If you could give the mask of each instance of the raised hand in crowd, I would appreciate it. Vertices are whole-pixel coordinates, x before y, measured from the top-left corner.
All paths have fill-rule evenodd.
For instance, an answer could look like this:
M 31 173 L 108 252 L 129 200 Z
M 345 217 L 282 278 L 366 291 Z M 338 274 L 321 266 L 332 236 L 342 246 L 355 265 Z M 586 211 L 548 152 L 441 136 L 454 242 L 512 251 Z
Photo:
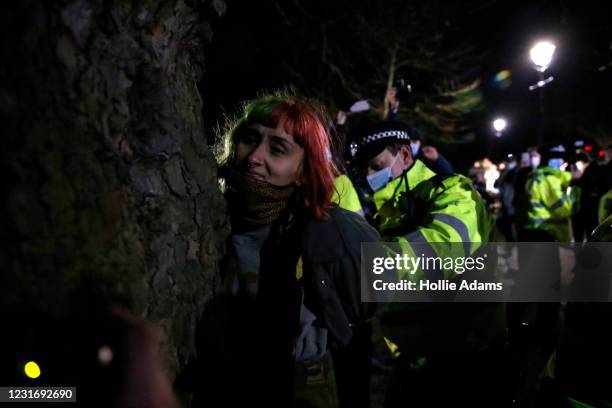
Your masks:
M 438 160 L 439 156 L 439 154 L 436 148 L 432 146 L 423 146 L 421 149 L 422 154 L 425 158 L 429 160 L 434 161 Z

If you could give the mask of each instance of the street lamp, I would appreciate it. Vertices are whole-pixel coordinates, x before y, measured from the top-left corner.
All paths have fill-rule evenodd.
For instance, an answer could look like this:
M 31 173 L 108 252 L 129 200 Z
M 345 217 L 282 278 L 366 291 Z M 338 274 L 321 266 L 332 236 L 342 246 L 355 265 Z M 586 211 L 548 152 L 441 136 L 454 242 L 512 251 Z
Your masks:
M 539 88 L 539 106 L 538 129 L 538 144 L 541 145 L 543 141 L 543 122 L 544 114 L 543 91 L 544 86 L 553 81 L 553 76 L 545 78 L 544 73 L 549 66 L 552 60 L 556 47 L 554 44 L 548 41 L 540 41 L 533 46 L 530 50 L 530 58 L 534 64 L 539 77 L 538 82 L 530 86 L 529 87 L 529 92 Z
M 535 64 L 538 71 L 543 72 L 547 69 L 551 62 L 556 46 L 550 42 L 546 41 L 541 41 L 531 48 L 530 53 L 531 60 Z
M 500 137 L 505 129 L 507 125 L 507 123 L 505 119 L 501 118 L 498 118 L 493 121 L 493 127 L 495 131 L 495 136 Z
M 493 120 L 492 125 L 496 138 L 489 138 L 487 155 L 492 158 L 495 154 L 497 142 L 497 139 L 501 137 L 503 132 L 507 126 L 507 122 L 504 118 L 498 117 Z

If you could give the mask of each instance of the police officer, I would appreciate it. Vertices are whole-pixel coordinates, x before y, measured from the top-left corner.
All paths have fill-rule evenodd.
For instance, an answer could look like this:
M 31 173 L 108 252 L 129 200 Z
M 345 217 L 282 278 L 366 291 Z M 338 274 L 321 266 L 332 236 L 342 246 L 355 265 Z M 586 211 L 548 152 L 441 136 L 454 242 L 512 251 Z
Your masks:
M 522 232 L 522 241 L 533 241 L 548 242 L 552 241 L 569 242 L 570 236 L 568 223 L 575 205 L 579 192 L 578 188 L 569 186 L 573 177 L 570 172 L 564 170 L 567 166 L 566 157 L 566 148 L 561 144 L 550 144 L 543 146 L 539 149 L 542 160 L 542 164 L 533 171 L 528 177 L 525 188 L 529 201 L 527 205 L 527 219 Z
M 387 393 L 387 407 L 443 403 L 489 403 L 503 398 L 498 386 L 504 382 L 493 373 L 501 369 L 496 348 L 502 340 L 505 328 L 503 314 L 498 304 L 452 304 L 390 303 L 380 317 L 385 337 L 399 350 L 399 356 L 395 361 Z M 460 175 L 438 175 L 413 156 L 410 146 L 410 127 L 398 122 L 384 121 L 369 125 L 357 131 L 354 138 L 357 142 L 356 165 L 367 181 L 375 211 L 373 219 L 382 235 L 397 242 L 408 255 L 412 256 L 425 245 L 431 255 L 444 256 L 435 243 L 463 242 L 464 255 L 471 255 L 481 243 L 488 242 L 492 224 L 481 197 L 474 189 L 469 179 Z
M 601 223 L 612 213 L 612 145 L 608 145 L 604 151 L 605 161 L 605 165 L 602 166 L 602 178 L 601 182 L 604 193 L 599 201 L 598 218 L 598 222 Z
M 567 166 L 567 150 L 561 143 L 550 143 L 537 148 L 541 159 L 540 164 L 527 176 L 524 193 L 525 198 L 520 209 L 524 215 L 518 228 L 518 237 L 520 242 L 551 242 L 547 245 L 519 245 L 519 271 L 515 280 L 515 290 L 527 291 L 541 299 L 542 303 L 513 303 L 508 305 L 508 322 L 511 352 L 520 367 L 518 370 L 523 373 L 517 387 L 516 399 L 522 402 L 532 397 L 536 391 L 534 385 L 548 357 L 553 351 L 557 336 L 557 327 L 559 303 L 555 301 L 555 293 L 549 291 L 560 280 L 561 264 L 558 246 L 552 242 L 570 242 L 569 221 L 579 195 L 579 188 L 570 185 L 572 178 L 571 172 L 564 170 Z M 541 261 L 545 262 L 547 268 L 541 268 Z
M 598 221 L 601 223 L 612 214 L 612 188 L 602 196 L 600 200 L 598 214 Z

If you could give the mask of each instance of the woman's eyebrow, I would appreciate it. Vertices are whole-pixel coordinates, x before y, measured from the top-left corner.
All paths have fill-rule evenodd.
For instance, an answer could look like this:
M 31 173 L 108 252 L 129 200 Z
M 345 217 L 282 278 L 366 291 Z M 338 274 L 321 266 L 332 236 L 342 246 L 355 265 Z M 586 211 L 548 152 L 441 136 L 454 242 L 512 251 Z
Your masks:
M 270 134 L 270 136 L 275 142 L 280 143 L 288 147 L 289 147 L 295 144 L 286 138 L 280 135 L 274 134 Z

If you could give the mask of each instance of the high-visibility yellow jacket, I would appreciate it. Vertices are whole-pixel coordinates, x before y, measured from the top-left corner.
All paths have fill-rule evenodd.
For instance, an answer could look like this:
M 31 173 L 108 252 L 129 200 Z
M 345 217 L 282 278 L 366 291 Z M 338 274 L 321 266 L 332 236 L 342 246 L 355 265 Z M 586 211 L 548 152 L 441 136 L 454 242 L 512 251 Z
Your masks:
M 601 197 L 599 204 L 598 217 L 598 221 L 599 223 L 603 222 L 606 218 L 612 214 L 612 189 L 611 189 Z
M 426 256 L 465 256 L 473 254 L 483 242 L 487 242 L 492 230 L 492 220 L 480 195 L 473 187 L 471 181 L 462 175 L 438 176 L 417 159 L 406 174 L 393 180 L 372 196 L 378 210 L 379 230 L 384 238 L 398 242 L 407 256 L 415 256 L 414 244 L 418 243 L 420 252 L 425 245 L 431 252 Z M 488 342 L 503 336 L 505 325 L 503 307 L 497 304 L 439 303 L 397 303 L 388 304 L 379 318 L 385 337 L 399 347 L 399 351 L 409 358 L 426 357 L 435 354 L 478 349 Z M 402 203 L 401 195 L 408 191 L 414 206 L 406 215 L 406 205 Z M 423 274 L 401 276 L 406 279 L 421 279 Z M 444 278 L 454 278 L 455 272 L 444 270 Z M 463 245 L 442 245 L 450 242 L 463 243 Z
M 540 166 L 528 176 L 525 188 L 529 200 L 527 216 L 527 223 L 523 228 L 530 229 L 539 229 L 547 232 L 560 242 L 566 242 L 570 240 L 568 221 L 579 200 L 579 187 L 570 187 L 571 173 L 544 166 Z
M 363 209 L 356 190 L 350 178 L 345 174 L 335 177 L 335 185 L 336 189 L 333 194 L 331 201 L 340 207 L 353 212 L 363 215 Z
M 415 254 L 410 243 L 431 243 L 464 242 L 463 253 L 458 255 L 468 255 L 474 252 L 482 242 L 487 242 L 492 230 L 492 220 L 480 195 L 473 187 L 471 182 L 466 176 L 456 175 L 439 177 L 418 159 L 406 174 L 393 180 L 372 196 L 378 212 L 379 230 L 383 237 L 390 238 L 400 243 L 409 256 Z M 407 215 L 406 207 L 401 201 L 401 196 L 408 191 L 414 205 Z

